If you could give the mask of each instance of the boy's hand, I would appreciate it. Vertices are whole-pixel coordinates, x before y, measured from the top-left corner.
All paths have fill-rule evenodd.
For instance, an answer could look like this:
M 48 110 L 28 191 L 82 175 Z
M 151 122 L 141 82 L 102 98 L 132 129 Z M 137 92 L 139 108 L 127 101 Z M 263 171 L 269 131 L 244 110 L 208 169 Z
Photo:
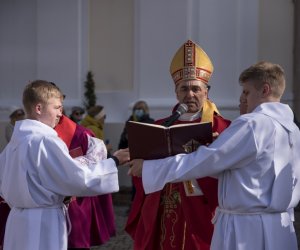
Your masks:
M 121 149 L 116 151 L 116 153 L 115 151 L 113 155 L 118 158 L 120 166 L 121 165 L 122 165 L 129 162 L 130 159 L 129 150 L 127 147 L 126 149 Z

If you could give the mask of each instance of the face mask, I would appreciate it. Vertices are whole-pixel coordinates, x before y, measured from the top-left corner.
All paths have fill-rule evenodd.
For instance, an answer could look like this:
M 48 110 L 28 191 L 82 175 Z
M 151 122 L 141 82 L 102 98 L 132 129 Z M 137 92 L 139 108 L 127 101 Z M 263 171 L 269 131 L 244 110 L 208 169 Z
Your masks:
M 138 109 L 134 110 L 134 113 L 133 113 L 136 118 L 139 119 L 144 116 L 144 110 L 142 109 Z

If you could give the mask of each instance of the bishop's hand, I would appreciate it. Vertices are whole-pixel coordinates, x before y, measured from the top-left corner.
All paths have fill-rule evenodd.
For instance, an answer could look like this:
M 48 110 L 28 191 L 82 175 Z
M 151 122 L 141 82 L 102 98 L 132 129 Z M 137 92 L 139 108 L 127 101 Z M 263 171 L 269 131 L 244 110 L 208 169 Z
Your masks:
M 143 162 L 145 161 L 142 159 L 135 159 L 131 161 L 126 165 L 130 167 L 129 172 L 128 170 L 128 175 L 130 175 L 140 177 L 142 176 Z

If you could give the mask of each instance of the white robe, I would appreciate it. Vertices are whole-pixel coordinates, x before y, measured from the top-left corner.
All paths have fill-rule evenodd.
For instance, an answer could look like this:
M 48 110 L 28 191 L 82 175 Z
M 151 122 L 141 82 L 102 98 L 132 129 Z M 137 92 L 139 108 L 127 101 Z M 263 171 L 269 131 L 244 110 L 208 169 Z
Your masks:
M 112 159 L 100 160 L 105 149 L 103 142 L 90 136 L 87 156 L 72 159 L 65 144 L 57 135 L 56 131 L 43 123 L 33 120 L 25 120 L 17 122 L 10 142 L 0 156 L 0 195 L 4 198 L 11 208 L 6 227 L 4 243 L 4 249 L 9 250 L 56 250 L 67 249 L 67 241 L 66 218 L 63 202 L 65 196 L 91 196 L 115 192 L 119 190 L 117 169 Z
M 218 196 L 219 204 L 214 221 L 215 225 L 211 249 L 220 250 L 232 250 L 236 249 L 251 250 L 278 250 L 287 249 L 292 250 L 297 249 L 297 242 L 293 224 L 293 208 L 298 204 L 300 195 L 300 131 L 293 121 L 293 114 L 288 105 L 277 103 L 265 103 L 258 106 L 252 113 L 243 115 L 238 118 L 221 134 L 217 140 L 208 147 L 200 147 L 196 152 L 186 155 L 182 154 L 164 159 L 149 161 L 144 161 L 142 177 L 144 188 L 146 193 L 154 192 L 162 189 L 166 183 L 213 175 L 218 177 Z

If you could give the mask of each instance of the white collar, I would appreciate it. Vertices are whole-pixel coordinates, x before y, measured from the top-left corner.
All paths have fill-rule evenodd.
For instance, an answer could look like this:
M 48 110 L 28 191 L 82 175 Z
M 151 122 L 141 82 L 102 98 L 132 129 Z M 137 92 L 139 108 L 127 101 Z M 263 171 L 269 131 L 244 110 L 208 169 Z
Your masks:
M 195 113 L 185 113 L 180 116 L 178 120 L 183 121 L 193 121 L 198 119 L 201 118 L 201 111 L 199 111 Z

